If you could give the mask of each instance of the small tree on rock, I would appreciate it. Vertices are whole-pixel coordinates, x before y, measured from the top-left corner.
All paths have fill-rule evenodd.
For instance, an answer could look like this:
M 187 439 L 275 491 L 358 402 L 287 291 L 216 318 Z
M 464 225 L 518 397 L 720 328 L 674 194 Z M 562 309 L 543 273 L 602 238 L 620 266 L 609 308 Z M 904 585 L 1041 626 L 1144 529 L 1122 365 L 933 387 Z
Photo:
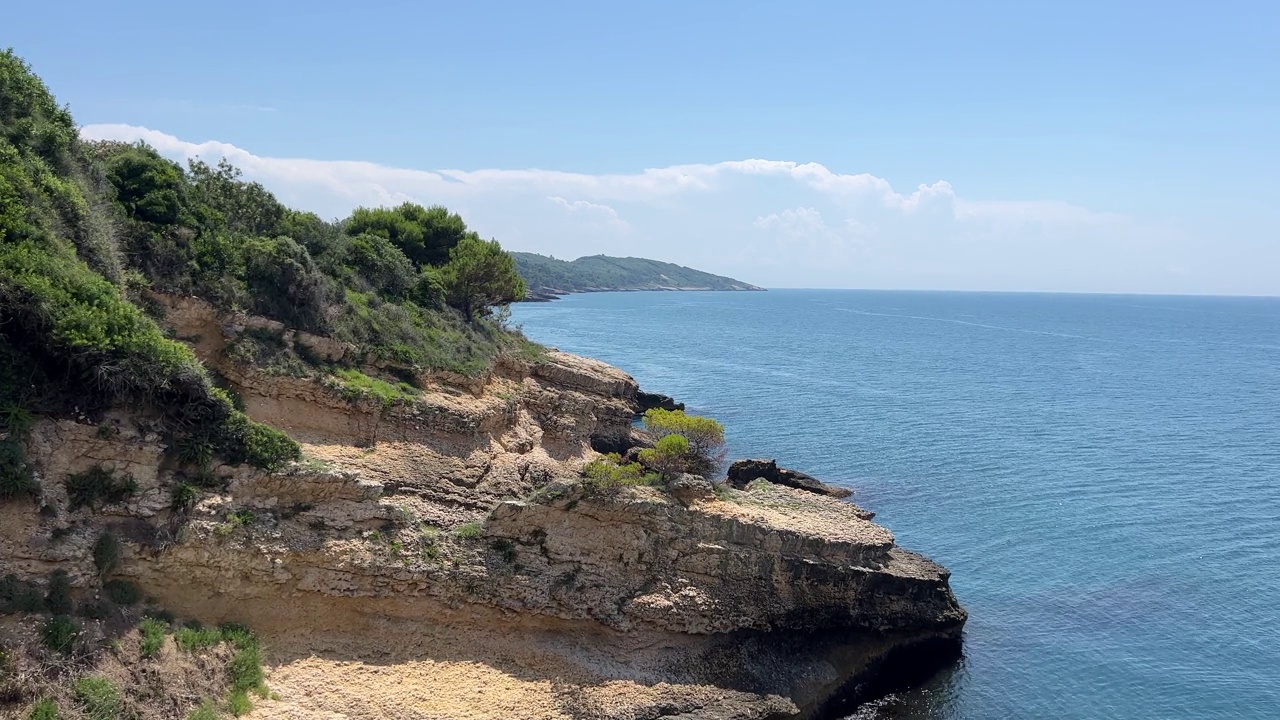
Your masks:
M 727 453 L 724 436 L 724 426 L 713 419 L 694 415 L 687 415 L 684 411 L 655 408 L 645 412 L 644 421 L 647 429 L 660 439 L 670 436 L 682 436 L 688 443 L 687 463 L 683 471 L 707 477 L 711 477 L 719 473 Z

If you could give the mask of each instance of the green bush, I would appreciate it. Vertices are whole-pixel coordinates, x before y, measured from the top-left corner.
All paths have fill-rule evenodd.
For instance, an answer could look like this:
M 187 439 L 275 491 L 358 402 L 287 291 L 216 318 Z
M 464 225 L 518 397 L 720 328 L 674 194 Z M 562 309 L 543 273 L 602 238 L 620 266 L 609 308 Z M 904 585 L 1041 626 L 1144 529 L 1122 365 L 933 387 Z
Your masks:
M 641 450 L 638 457 L 642 464 L 656 471 L 665 479 L 669 479 L 687 470 L 690 464 L 690 443 L 683 435 L 673 434 L 661 437 L 653 448 Z
M 55 570 L 50 576 L 44 600 L 45 609 L 50 613 L 57 615 L 69 615 L 73 608 L 73 602 L 69 577 L 65 570 Z
M 40 491 L 40 486 L 34 475 L 33 470 L 27 461 L 23 447 L 18 438 L 7 437 L 0 441 L 0 501 L 12 500 L 25 497 L 36 497 Z
M 131 606 L 141 601 L 141 592 L 135 584 L 127 580 L 119 579 L 113 579 L 106 582 L 103 587 L 104 592 L 111 602 L 123 606 Z
M 71 652 L 80 636 L 81 628 L 76 622 L 66 615 L 56 615 L 46 619 L 41 628 L 41 638 L 46 647 L 56 652 L 65 653 Z
M 723 425 L 712 419 L 688 414 L 679 410 L 670 411 L 659 408 L 647 410 L 644 416 L 645 427 L 660 439 L 673 435 L 679 435 L 686 439 L 689 446 L 686 461 L 679 471 L 710 477 L 717 475 L 723 465 L 726 453 Z
M 623 463 L 620 455 L 612 453 L 587 463 L 582 470 L 587 486 L 597 489 L 606 489 L 629 485 L 652 485 L 660 478 L 654 473 L 646 472 L 644 467 L 638 463 Z
M 95 542 L 92 549 L 93 560 L 100 577 L 109 574 L 118 566 L 122 556 L 122 546 L 117 536 L 109 531 L 101 533 Z
M 137 491 L 137 483 L 130 473 L 118 474 L 114 471 L 97 465 L 86 471 L 68 475 L 64 482 L 70 504 L 70 509 L 74 511 L 84 507 L 95 509 L 102 505 L 124 502 Z
M 152 658 L 158 655 L 162 648 L 170 627 L 166 621 L 152 617 L 146 617 L 139 623 L 138 627 L 142 636 L 141 647 L 141 654 L 143 658 Z
M 193 509 L 199 498 L 200 490 L 194 485 L 184 482 L 175 482 L 170 488 L 172 503 L 172 507 L 179 512 L 188 512 Z
M 96 676 L 86 676 L 77 680 L 73 686 L 73 693 L 83 710 L 87 720 L 118 720 L 122 715 L 124 704 L 120 690 L 108 679 Z
M 314 332 L 324 332 L 328 283 L 306 249 L 287 237 L 257 238 L 245 241 L 243 245 L 245 256 L 245 282 L 251 298 L 253 312 L 276 318 L 292 327 Z
M 56 702 L 48 698 L 43 698 L 35 702 L 31 707 L 26 720 L 59 720 L 60 716 Z
M 342 265 L 351 270 L 349 278 L 351 284 L 365 292 L 373 291 L 389 297 L 402 297 L 412 289 L 418 281 L 418 274 L 412 261 L 389 240 L 379 235 L 365 233 L 354 236 L 350 239 Z
M 6 613 L 17 612 L 28 613 L 41 612 L 45 611 L 45 604 L 44 595 L 36 585 L 30 582 L 21 580 L 14 574 L 8 574 L 0 579 L 0 612 Z
M 438 205 L 426 208 L 407 202 L 395 208 L 357 208 L 345 223 L 346 234 L 355 237 L 365 234 L 376 235 L 387 239 L 416 265 L 442 265 L 448 260 L 450 250 L 465 238 L 474 236 L 460 216 Z

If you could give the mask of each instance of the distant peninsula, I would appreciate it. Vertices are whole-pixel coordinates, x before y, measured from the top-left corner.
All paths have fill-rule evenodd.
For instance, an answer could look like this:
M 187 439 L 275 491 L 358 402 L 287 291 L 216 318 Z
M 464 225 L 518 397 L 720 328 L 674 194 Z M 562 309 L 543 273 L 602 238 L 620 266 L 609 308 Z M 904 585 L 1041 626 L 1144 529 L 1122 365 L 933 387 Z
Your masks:
M 569 261 L 532 253 L 512 252 L 518 272 L 528 287 L 527 301 L 550 301 L 561 295 L 573 293 L 617 291 L 682 291 L 701 290 L 724 291 L 761 291 L 765 289 L 731 278 L 715 275 L 675 264 L 640 258 L 599 255 L 588 256 Z

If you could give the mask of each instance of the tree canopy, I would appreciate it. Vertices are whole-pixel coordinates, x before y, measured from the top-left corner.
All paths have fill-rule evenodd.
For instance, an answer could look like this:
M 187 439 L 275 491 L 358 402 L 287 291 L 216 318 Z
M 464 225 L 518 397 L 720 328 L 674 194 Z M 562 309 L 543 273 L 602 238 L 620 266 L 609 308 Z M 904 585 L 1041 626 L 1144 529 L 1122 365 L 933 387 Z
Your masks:
M 478 236 L 469 230 L 461 217 L 441 206 L 423 207 L 414 203 L 406 202 L 394 208 L 357 208 L 344 224 L 347 235 L 354 236 L 368 234 L 380 236 L 390 241 L 416 265 L 441 265 L 448 261 L 450 250 L 465 238 Z
M 718 473 L 722 466 L 727 453 L 723 425 L 714 419 L 688 414 L 680 410 L 666 410 L 653 407 L 644 414 L 644 422 L 647 429 L 659 438 L 659 442 L 668 437 L 679 436 L 687 440 L 687 450 L 684 471 L 708 477 Z
M 509 303 L 523 298 L 526 292 L 525 284 L 516 271 L 513 258 L 501 249 L 497 241 L 484 241 L 476 237 L 466 237 L 450 250 L 449 261 L 442 269 L 442 281 L 448 304 L 461 310 L 469 323 L 478 315 L 485 315 L 493 306 Z

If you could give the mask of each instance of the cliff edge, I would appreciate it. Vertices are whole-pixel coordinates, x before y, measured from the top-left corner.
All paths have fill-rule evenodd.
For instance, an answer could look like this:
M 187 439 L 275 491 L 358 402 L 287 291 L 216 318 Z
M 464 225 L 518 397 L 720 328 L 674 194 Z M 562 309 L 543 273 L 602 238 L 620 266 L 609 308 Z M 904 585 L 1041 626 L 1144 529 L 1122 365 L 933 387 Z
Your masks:
M 26 445 L 43 490 L 37 501 L 0 503 L 0 573 L 36 580 L 63 569 L 78 596 L 98 597 L 106 577 L 94 560 L 94 546 L 105 533 L 119 538 L 122 550 L 108 577 L 134 583 L 158 605 L 183 618 L 249 624 L 264 639 L 273 700 L 259 703 L 253 718 L 723 718 L 822 717 L 843 696 L 866 684 L 886 659 L 905 652 L 926 663 L 954 651 L 965 616 L 949 589 L 946 569 L 895 544 L 893 535 L 850 502 L 763 479 L 733 487 L 686 475 L 665 488 L 630 486 L 602 489 L 583 483 L 580 470 L 600 446 L 627 445 L 639 387 L 626 373 L 602 363 L 554 351 L 535 361 L 506 358 L 481 378 L 441 375 L 416 378 L 422 392 L 394 401 L 321 380 L 271 372 L 236 360 L 234 345 L 245 333 L 275 333 L 281 343 L 337 356 L 351 349 L 259 318 L 223 314 L 198 299 L 162 296 L 166 320 L 240 396 L 247 415 L 285 430 L 302 444 L 306 459 L 275 472 L 225 465 L 213 466 L 195 498 L 179 503 L 172 488 L 191 481 L 169 461 L 146 408 L 113 412 L 100 422 L 40 419 Z M 93 472 L 130 479 L 131 490 L 89 505 L 77 503 L 65 479 Z M 395 368 L 368 366 L 372 377 Z

